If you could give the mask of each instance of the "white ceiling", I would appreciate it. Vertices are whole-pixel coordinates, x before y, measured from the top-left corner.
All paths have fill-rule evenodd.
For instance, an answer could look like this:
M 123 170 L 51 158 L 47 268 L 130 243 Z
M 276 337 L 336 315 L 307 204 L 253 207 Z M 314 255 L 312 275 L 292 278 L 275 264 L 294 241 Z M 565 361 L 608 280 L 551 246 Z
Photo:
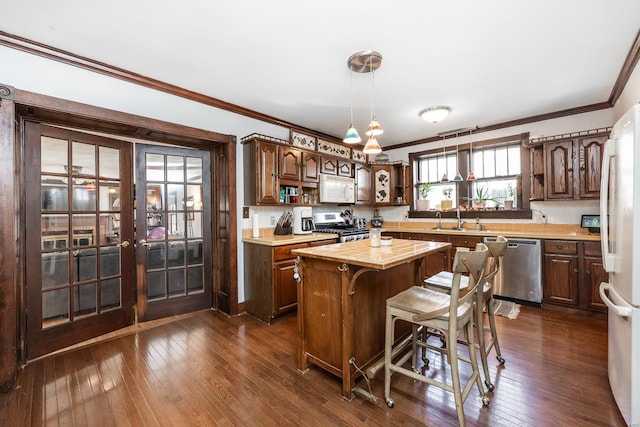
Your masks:
M 347 58 L 359 50 L 376 50 L 383 55 L 382 67 L 375 73 L 375 114 L 386 131 L 378 140 L 385 146 L 432 137 L 438 133 L 475 125 L 484 126 L 607 101 L 627 55 L 640 29 L 640 0 L 479 0 L 436 1 L 326 0 L 314 2 L 295 0 L 174 1 L 160 0 L 116 0 L 96 3 L 83 0 L 24 0 L 4 4 L 0 16 L 0 30 L 194 91 L 336 137 L 343 136 L 349 123 L 350 74 L 353 78 L 354 121 L 362 136 L 370 117 L 371 75 L 350 73 Z M 451 115 L 436 125 L 425 122 L 418 117 L 419 109 L 442 104 L 452 108 Z

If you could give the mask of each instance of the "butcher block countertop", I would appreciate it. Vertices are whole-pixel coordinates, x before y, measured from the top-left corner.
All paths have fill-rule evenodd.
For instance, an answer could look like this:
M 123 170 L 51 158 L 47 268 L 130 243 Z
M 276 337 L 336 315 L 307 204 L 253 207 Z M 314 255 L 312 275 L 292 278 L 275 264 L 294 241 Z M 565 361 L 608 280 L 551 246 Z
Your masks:
M 305 257 L 342 263 L 381 270 L 388 269 L 423 257 L 428 253 L 451 245 L 447 243 L 399 239 L 390 239 L 390 246 L 370 247 L 370 240 L 361 240 L 293 250 L 291 254 Z

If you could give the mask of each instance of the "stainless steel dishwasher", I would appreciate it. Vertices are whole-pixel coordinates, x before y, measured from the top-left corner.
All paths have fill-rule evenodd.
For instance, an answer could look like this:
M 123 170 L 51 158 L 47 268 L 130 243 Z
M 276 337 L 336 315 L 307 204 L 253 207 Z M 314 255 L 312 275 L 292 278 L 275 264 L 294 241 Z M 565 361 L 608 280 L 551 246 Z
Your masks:
M 538 304 L 542 303 L 542 241 L 537 239 L 509 238 L 508 248 L 502 261 L 502 269 L 496 277 L 494 284 L 494 295 L 516 300 L 525 301 Z M 485 242 L 495 241 L 496 237 L 484 237 Z

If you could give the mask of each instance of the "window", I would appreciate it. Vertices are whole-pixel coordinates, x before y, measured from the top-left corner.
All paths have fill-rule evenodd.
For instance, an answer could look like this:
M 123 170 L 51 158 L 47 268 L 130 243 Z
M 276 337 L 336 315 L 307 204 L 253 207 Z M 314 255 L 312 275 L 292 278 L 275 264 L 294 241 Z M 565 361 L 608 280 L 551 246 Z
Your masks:
M 471 167 L 476 178 L 472 183 L 471 194 L 469 198 L 474 200 L 485 199 L 485 208 L 494 208 L 498 206 L 504 206 L 504 201 L 513 201 L 513 208 L 518 207 L 514 197 L 518 179 L 521 174 L 520 144 L 518 142 L 498 147 L 490 147 L 473 151 L 471 162 Z
M 449 199 L 453 200 L 453 207 L 457 206 L 455 202 L 457 199 L 457 187 L 454 182 L 448 181 L 454 177 L 458 169 L 458 163 L 456 153 L 441 153 L 420 157 L 417 163 L 417 178 L 415 200 L 422 199 L 419 190 L 419 184 L 427 182 L 432 184 L 427 197 L 432 208 L 437 210 L 441 209 L 441 201 Z M 447 177 L 447 181 L 443 181 L 443 177 Z M 448 198 L 444 193 L 450 193 Z
M 445 198 L 443 190 L 452 189 L 452 208 L 460 207 L 461 211 L 471 211 L 473 216 L 490 217 L 530 218 L 529 203 L 529 161 L 528 150 L 521 142 L 529 137 L 527 133 L 523 134 L 475 142 L 472 147 L 467 144 L 449 145 L 449 147 L 410 154 L 409 159 L 413 167 L 414 191 L 414 208 L 409 215 L 413 217 L 429 217 L 434 215 L 436 210 L 446 210 L 442 203 Z M 420 203 L 419 210 L 417 201 L 424 198 L 419 192 L 421 183 L 430 183 L 431 187 L 427 197 L 428 203 Z M 470 181 L 466 179 L 471 170 L 476 179 Z M 459 174 L 463 180 L 453 180 Z M 485 202 L 473 202 L 480 198 Z M 444 174 L 448 180 L 442 181 Z

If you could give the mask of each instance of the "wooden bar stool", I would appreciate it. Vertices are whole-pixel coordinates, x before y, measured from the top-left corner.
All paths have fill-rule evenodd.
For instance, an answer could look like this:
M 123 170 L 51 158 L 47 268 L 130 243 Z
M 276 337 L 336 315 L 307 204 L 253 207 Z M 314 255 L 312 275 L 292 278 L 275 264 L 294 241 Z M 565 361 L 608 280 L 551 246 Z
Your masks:
M 389 407 L 394 407 L 394 401 L 390 397 L 390 381 L 392 373 L 399 373 L 454 393 L 458 421 L 461 426 L 465 425 L 463 405 L 475 382 L 485 407 L 490 402 L 484 391 L 480 377 L 474 342 L 474 324 L 473 307 L 477 297 L 476 293 L 482 283 L 488 257 L 488 247 L 479 243 L 475 251 L 457 252 L 454 259 L 451 293 L 438 292 L 421 286 L 414 286 L 386 300 L 385 348 L 385 401 Z M 419 345 L 425 351 L 429 349 L 446 354 L 451 374 L 451 384 L 428 377 L 402 366 L 416 354 Z M 392 361 L 395 322 L 401 320 L 412 323 L 413 337 L 412 350 L 395 356 L 396 361 Z M 431 346 L 425 339 L 419 340 L 420 335 L 426 335 L 425 330 L 437 330 L 446 339 L 446 345 L 442 347 Z M 459 361 L 470 363 L 472 367 L 472 374 L 463 389 L 460 380 Z M 458 354 L 458 332 L 464 330 L 464 343 L 468 348 L 468 358 L 463 354 Z M 461 292 L 460 285 L 463 272 L 470 276 L 466 292 Z
M 495 242 L 485 242 L 489 250 L 489 258 L 481 292 L 478 292 L 475 312 L 476 320 L 475 324 L 478 334 L 478 342 L 486 385 L 489 391 L 493 390 L 494 386 L 490 379 L 487 357 L 491 350 L 495 347 L 497 359 L 502 366 L 506 362 L 501 353 L 496 328 L 493 289 L 493 282 L 502 267 L 501 260 L 508 248 L 508 240 L 502 236 L 498 236 Z M 450 292 L 453 273 L 443 271 L 424 280 L 424 286 L 430 289 L 446 293 Z M 460 288 L 465 289 L 468 285 L 468 277 L 462 276 Z M 488 326 L 484 321 L 483 309 L 487 311 Z M 485 332 L 490 333 L 490 338 L 486 341 Z

